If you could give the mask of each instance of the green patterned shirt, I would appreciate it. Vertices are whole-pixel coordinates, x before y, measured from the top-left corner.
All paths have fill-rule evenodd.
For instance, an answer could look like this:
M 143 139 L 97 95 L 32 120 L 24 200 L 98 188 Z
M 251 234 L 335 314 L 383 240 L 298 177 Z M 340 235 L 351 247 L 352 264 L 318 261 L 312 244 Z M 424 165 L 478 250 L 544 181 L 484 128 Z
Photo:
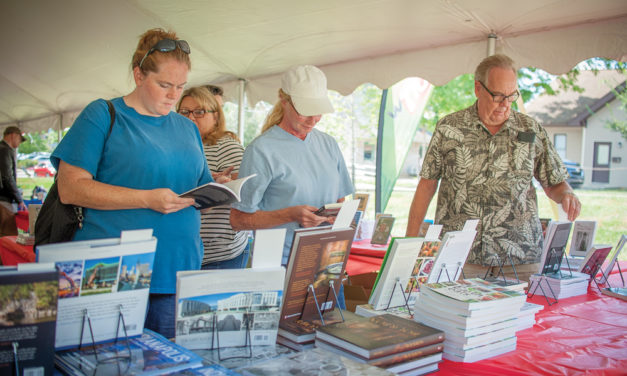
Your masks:
M 439 121 L 426 154 L 420 176 L 427 179 L 440 180 L 435 222 L 443 225 L 443 232 L 461 230 L 467 219 L 480 219 L 476 235 L 467 263 L 489 265 L 495 254 L 508 263 L 507 254 L 511 254 L 514 264 L 525 264 L 538 262 L 542 247 L 541 230 L 538 215 L 536 194 L 532 181 L 533 176 L 545 187 L 559 184 L 568 177 L 566 169 L 543 128 L 530 117 L 512 110 L 508 119 L 495 135 L 491 134 L 479 119 L 476 103 L 469 108 L 450 114 Z

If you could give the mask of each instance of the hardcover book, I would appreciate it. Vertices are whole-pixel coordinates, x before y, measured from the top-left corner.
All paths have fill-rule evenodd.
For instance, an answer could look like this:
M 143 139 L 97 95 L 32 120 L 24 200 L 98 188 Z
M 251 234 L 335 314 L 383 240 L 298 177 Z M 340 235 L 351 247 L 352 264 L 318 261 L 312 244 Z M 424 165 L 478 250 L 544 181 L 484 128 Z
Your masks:
M 335 297 L 339 292 L 355 229 L 345 228 L 336 230 L 328 229 L 313 231 L 296 232 L 289 259 L 284 290 L 284 301 L 281 311 L 281 321 L 297 320 L 310 321 L 314 319 L 319 319 L 320 312 L 331 311 L 335 306 Z M 334 292 L 331 291 L 332 284 Z
M 549 223 L 540 260 L 539 274 L 551 274 L 559 271 L 572 226 L 572 222 L 560 221 Z
M 389 239 L 395 219 L 395 217 L 388 215 L 380 215 L 376 220 L 371 240 L 371 244 L 387 245 Z
M 340 203 L 332 203 L 326 204 L 322 206 L 316 211 L 314 213 L 315 215 L 322 216 L 326 217 L 337 216 L 343 204 L 344 203 L 338 202 Z
M 283 337 L 295 343 L 303 344 L 308 342 L 313 343 L 315 336 L 316 329 L 323 325 L 322 321 L 318 318 L 314 317 L 313 319 L 307 320 L 285 320 L 280 322 L 279 327 L 278 334 Z M 357 315 L 352 312 L 344 310 L 341 311 L 337 308 L 332 311 L 328 311 L 323 314 L 324 324 L 325 325 L 341 322 L 344 320 L 351 320 Z
M 446 233 L 442 240 L 426 282 L 431 283 L 443 281 L 455 281 L 461 276 L 462 270 L 472 246 L 476 234 L 476 230 L 467 230 L 465 231 L 455 231 Z
M 49 376 L 53 374 L 54 356 L 53 352 L 57 311 L 58 285 L 58 273 L 53 264 L 19 264 L 18 267 L 0 267 L 0 375 L 14 375 L 18 373 L 15 367 L 16 363 L 19 368 L 19 375 L 32 375 Z M 22 270 L 26 266 L 36 265 L 39 269 Z
M 55 365 L 68 375 L 77 376 L 140 375 L 144 376 L 169 374 L 184 369 L 200 367 L 202 363 L 202 358 L 191 351 L 172 342 L 155 332 L 145 329 L 141 336 L 115 342 L 110 342 L 84 348 L 80 350 L 76 349 L 60 351 L 55 354 Z
M 594 243 L 597 225 L 597 221 L 575 221 L 572 232 L 573 233 L 569 251 L 569 256 L 576 256 L 585 257 L 587 252 Z
M 357 210 L 360 211 L 365 212 L 366 210 L 369 198 L 369 194 L 367 193 L 356 193 L 353 195 L 353 199 L 358 200 L 359 200 L 359 204 Z
M 177 272 L 176 309 L 176 343 L 190 349 L 202 349 L 250 345 L 274 345 L 276 340 L 285 274 L 283 267 L 258 269 L 226 269 Z
M 198 210 L 200 210 L 216 206 L 225 205 L 240 201 L 240 194 L 242 185 L 257 174 L 254 174 L 221 184 L 216 182 L 211 182 L 195 188 L 179 195 L 179 197 L 187 198 L 189 197 L 195 199 L 194 207 Z
M 151 236 L 153 230 L 136 230 L 122 233 L 121 238 L 51 244 L 37 247 L 38 262 L 53 262 L 59 270 L 59 288 L 58 311 L 56 326 L 55 346 L 57 350 L 77 346 L 81 343 L 92 344 L 92 334 L 96 343 L 111 340 L 125 335 L 125 330 L 128 336 L 137 336 L 141 335 L 144 324 L 157 239 Z M 125 328 L 121 328 L 120 313 L 124 316 Z M 137 240 L 132 236 L 138 236 Z
M 414 321 L 387 314 L 378 316 L 368 317 L 358 317 L 352 320 L 325 326 L 318 328 L 316 338 L 332 345 L 351 352 L 366 359 L 373 359 L 414 349 L 430 345 L 444 341 L 444 332 Z
M 355 375 L 390 376 L 394 373 L 363 363 L 356 362 L 352 360 L 324 350 L 316 348 L 312 348 L 279 358 L 266 361 L 251 366 L 241 367 L 234 370 L 244 376 L 269 376 L 284 375 L 297 376 L 314 375 L 337 376 Z

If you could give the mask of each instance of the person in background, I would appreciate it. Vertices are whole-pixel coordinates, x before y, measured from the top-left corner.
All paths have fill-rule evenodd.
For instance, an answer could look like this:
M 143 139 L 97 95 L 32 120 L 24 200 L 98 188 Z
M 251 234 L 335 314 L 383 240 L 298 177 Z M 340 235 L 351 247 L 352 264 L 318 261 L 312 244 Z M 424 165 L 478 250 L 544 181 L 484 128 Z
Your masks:
M 262 128 L 262 132 L 245 150 L 240 170 L 242 176 L 258 174 L 242 187 L 242 201 L 232 205 L 231 223 L 234 230 L 249 230 L 282 227 L 287 229 L 282 261 L 283 265 L 287 265 L 294 229 L 300 227 L 311 227 L 319 225 L 330 219 L 313 214 L 320 207 L 329 203 L 343 201 L 345 196 L 353 193 L 353 186 L 341 152 L 337 143 L 332 137 L 314 128 L 323 115 L 334 111 L 328 98 L 326 77 L 319 68 L 309 65 L 293 67 L 282 76 L 282 82 L 278 101 L 269 114 Z
M 115 109 L 115 122 L 109 135 L 110 117 L 106 102 L 100 99 L 88 104 L 50 157 L 58 172 L 57 181 L 60 200 L 64 203 L 85 207 L 83 227 L 75 233 L 74 240 L 83 240 L 119 237 L 122 230 L 153 228 L 153 235 L 158 239 L 150 288 L 149 306 L 145 326 L 169 338 L 174 337 L 176 277 L 177 271 L 200 269 L 203 251 L 200 235 L 200 214 L 193 206 L 194 198 L 179 198 L 179 194 L 212 181 L 211 174 L 206 162 L 198 129 L 191 121 L 172 111 L 183 91 L 191 65 L 189 44 L 185 41 L 177 39 L 175 32 L 152 28 L 142 35 L 132 57 L 131 64 L 135 87 L 127 96 L 111 99 Z
M 223 95 L 224 93 L 222 87 L 213 85 L 205 85 L 205 88 L 208 89 L 211 94 L 215 97 L 218 102 L 219 106 L 222 107 L 224 106 L 224 102 Z
M 476 236 L 464 269 L 465 277 L 483 276 L 492 261 L 505 263 L 505 275 L 515 277 L 508 255 L 512 257 L 519 278 L 528 281 L 530 275 L 538 272 L 542 243 L 542 232 L 537 210 L 536 192 L 532 181 L 534 177 L 540 182 L 548 197 L 561 205 L 572 222 L 579 215 L 581 204 L 566 180 L 568 176 L 566 169 L 543 128 L 532 118 L 511 109 L 511 104 L 520 96 L 517 87 L 517 71 L 512 60 L 504 55 L 493 55 L 483 60 L 476 68 L 474 89 L 477 100 L 471 107 L 448 115 L 438 122 L 423 163 L 419 181 L 410 210 L 406 236 L 416 236 L 430 202 L 440 183 L 435 222 L 443 225 L 443 232 L 461 230 L 467 219 L 479 219 Z M 494 274 L 498 267 L 488 270 Z
M 18 147 L 25 139 L 20 129 L 15 126 L 9 126 L 4 131 L 3 138 L 0 142 L 0 176 L 1 180 L 0 185 L 0 236 L 13 235 L 17 235 L 17 228 L 14 215 L 18 210 L 26 210 L 22 195 L 17 185 L 17 156 L 16 151 Z
M 220 180 L 219 174 L 227 174 L 229 178 L 237 179 L 238 173 L 244 150 L 237 137 L 234 133 L 227 131 L 223 111 L 216 97 L 212 95 L 206 87 L 196 87 L 185 90 L 177 107 L 178 113 L 187 117 L 195 123 L 199 130 L 203 141 L 204 152 L 207 162 L 215 180 Z M 200 231 L 204 246 L 204 255 L 202 263 L 202 269 L 229 269 L 245 267 L 248 259 L 248 237 L 246 231 L 234 231 L 230 224 L 230 205 L 213 207 L 205 213 L 201 213 L 201 224 Z

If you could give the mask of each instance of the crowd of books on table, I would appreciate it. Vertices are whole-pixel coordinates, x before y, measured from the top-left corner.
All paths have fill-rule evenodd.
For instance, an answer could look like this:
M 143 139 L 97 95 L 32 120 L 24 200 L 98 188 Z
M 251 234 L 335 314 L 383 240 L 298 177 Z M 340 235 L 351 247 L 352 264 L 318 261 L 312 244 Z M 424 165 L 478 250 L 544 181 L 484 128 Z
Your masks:
M 517 331 L 533 326 L 541 305 L 526 302 L 527 293 L 545 295 L 549 304 L 565 297 L 585 293 L 591 278 L 602 272 L 596 286 L 608 285 L 607 277 L 627 238 L 623 235 L 617 247 L 594 245 L 595 222 L 551 222 L 547 229 L 541 268 L 529 283 L 508 279 L 501 275 L 491 279 L 463 278 L 462 269 L 476 233 L 476 221 L 468 221 L 463 230 L 441 234 L 441 225 L 430 225 L 420 238 L 392 238 L 366 304 L 357 305 L 354 312 L 338 309 L 338 296 L 360 215 L 356 201 L 344 203 L 333 226 L 296 230 L 287 268 L 280 266 L 285 229 L 257 230 L 249 269 L 239 269 L 178 272 L 177 277 L 176 338 L 169 339 L 143 328 L 157 240 L 149 229 L 123 232 L 120 238 L 46 245 L 37 248 L 38 262 L 0 270 L 0 373 L 30 376 L 51 375 L 54 367 L 69 375 L 125 375 L 148 374 L 222 375 L 377 374 L 421 375 L 436 371 L 443 358 L 458 362 L 473 362 L 515 350 Z M 388 240 L 394 217 L 381 216 L 373 232 L 386 231 L 384 243 Z M 574 230 L 568 257 L 564 256 L 572 226 Z

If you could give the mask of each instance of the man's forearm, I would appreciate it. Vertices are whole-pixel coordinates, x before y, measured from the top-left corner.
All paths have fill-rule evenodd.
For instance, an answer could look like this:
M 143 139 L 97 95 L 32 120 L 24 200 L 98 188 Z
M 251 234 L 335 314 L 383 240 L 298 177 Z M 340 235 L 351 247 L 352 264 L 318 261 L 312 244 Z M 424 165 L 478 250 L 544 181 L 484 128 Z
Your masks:
M 236 231 L 273 228 L 282 224 L 293 221 L 289 214 L 288 208 L 282 209 L 271 211 L 257 211 L 253 213 L 248 213 L 240 211 L 236 209 L 231 209 L 231 213 L 230 220 L 232 228 Z
M 423 221 L 431 201 L 437 189 L 438 181 L 429 179 L 420 178 L 410 209 L 408 220 L 408 224 L 406 232 L 406 236 L 417 236 L 421 225 Z

